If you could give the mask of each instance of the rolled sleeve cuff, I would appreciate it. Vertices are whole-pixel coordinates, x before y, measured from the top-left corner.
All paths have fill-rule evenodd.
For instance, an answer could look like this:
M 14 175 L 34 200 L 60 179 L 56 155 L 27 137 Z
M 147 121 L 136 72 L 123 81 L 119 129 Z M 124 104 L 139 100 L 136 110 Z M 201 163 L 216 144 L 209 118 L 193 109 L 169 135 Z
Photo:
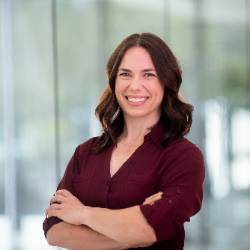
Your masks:
M 62 221 L 62 220 L 56 217 L 49 217 L 51 218 L 46 218 L 43 223 L 43 229 L 45 237 L 47 237 L 47 233 L 50 228 L 54 225 Z
M 174 220 L 174 215 L 170 216 L 171 212 L 169 213 L 169 217 L 168 219 L 164 218 L 164 220 L 159 213 L 157 211 L 156 207 L 153 205 L 145 204 L 147 205 L 140 205 L 140 209 L 143 215 L 149 224 L 154 230 L 157 240 L 158 241 L 160 241 L 168 239 L 174 234 L 175 225 Z

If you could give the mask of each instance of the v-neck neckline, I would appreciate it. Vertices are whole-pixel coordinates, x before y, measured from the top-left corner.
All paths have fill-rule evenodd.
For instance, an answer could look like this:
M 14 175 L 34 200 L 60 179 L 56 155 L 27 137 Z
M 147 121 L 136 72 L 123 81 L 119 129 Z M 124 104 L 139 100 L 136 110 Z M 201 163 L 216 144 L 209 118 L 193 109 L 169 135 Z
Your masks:
M 118 176 L 123 169 L 127 168 L 127 165 L 132 161 L 134 157 L 138 152 L 142 150 L 145 144 L 146 140 L 145 139 L 147 138 L 144 138 L 144 140 L 142 144 L 138 147 L 135 150 L 129 157 L 119 168 L 111 177 L 111 159 L 114 147 L 116 146 L 112 144 L 107 152 L 105 165 L 107 169 L 108 174 L 107 172 L 108 178 L 110 180 L 112 180 Z

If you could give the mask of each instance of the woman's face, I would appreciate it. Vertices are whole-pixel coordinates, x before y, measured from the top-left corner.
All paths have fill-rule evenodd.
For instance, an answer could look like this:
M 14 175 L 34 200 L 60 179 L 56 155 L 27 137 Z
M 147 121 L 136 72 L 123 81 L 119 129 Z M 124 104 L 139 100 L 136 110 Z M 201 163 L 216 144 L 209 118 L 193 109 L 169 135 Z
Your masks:
M 147 50 L 141 47 L 133 47 L 127 50 L 119 66 L 116 78 L 115 87 L 115 94 L 118 102 L 124 114 L 124 118 L 131 118 L 146 117 L 150 119 L 159 119 L 160 115 L 160 107 L 164 94 L 164 90 L 162 85 L 158 77 L 150 55 Z

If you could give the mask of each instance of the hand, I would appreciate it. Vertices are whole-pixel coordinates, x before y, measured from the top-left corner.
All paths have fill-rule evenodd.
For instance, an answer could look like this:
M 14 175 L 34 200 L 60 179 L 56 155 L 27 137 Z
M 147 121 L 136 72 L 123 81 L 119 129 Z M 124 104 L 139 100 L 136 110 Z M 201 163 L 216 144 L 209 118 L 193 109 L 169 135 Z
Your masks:
M 55 216 L 61 219 L 65 222 L 76 225 L 80 225 L 84 223 L 82 223 L 86 206 L 80 202 L 80 200 L 69 192 L 68 190 L 64 189 L 62 190 L 58 190 L 55 194 L 50 201 L 50 205 L 46 212 L 48 218 L 52 216 Z
M 144 202 L 143 201 L 143 205 L 148 204 L 153 205 L 154 203 L 155 202 L 160 199 L 162 198 L 163 192 L 159 192 L 157 193 L 152 195 L 146 198 Z

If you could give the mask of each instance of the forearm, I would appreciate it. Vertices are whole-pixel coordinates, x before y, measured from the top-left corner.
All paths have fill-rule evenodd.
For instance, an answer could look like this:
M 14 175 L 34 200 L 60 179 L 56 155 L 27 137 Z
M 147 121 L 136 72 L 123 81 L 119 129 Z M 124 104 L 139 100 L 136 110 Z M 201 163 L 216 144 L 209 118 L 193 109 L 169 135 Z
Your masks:
M 61 222 L 51 227 L 47 234 L 47 239 L 49 244 L 51 245 L 60 247 L 72 250 L 85 250 L 83 249 L 90 250 L 117 250 L 129 248 L 124 244 L 118 242 L 103 235 L 99 233 L 94 231 L 86 226 L 77 226 L 63 222 Z
M 83 223 L 91 228 L 96 231 L 116 241 L 121 242 L 130 246 L 134 247 L 147 246 L 151 244 L 156 241 L 156 237 L 153 229 L 147 222 L 140 210 L 139 206 L 136 206 L 123 209 L 111 209 L 92 207 L 87 207 L 83 216 Z
M 102 243 L 109 244 L 107 248 L 98 248 L 94 245 L 93 249 L 122 249 L 148 246 L 153 244 L 157 240 L 154 230 L 143 215 L 138 205 L 132 207 L 121 209 L 112 209 L 84 206 L 79 199 L 66 190 L 58 190 L 55 195 L 51 200 L 51 204 L 46 211 L 48 218 L 55 216 L 66 222 L 67 227 L 71 226 L 71 227 L 66 230 L 60 230 L 60 225 L 55 225 L 49 230 L 48 239 L 50 244 L 64 247 L 72 250 L 87 249 L 83 246 L 87 246 L 89 250 L 89 242 L 92 244 L 97 244 L 99 241 L 101 247 L 107 247 Z M 149 197 L 145 201 L 145 203 L 153 204 L 155 200 L 159 199 L 158 193 Z M 73 225 L 84 225 L 93 230 L 87 233 L 87 229 L 79 231 L 74 228 L 82 228 L 79 226 L 72 226 Z M 96 242 L 97 235 L 101 237 Z M 73 245 L 79 243 L 77 242 L 83 242 L 78 245 Z

